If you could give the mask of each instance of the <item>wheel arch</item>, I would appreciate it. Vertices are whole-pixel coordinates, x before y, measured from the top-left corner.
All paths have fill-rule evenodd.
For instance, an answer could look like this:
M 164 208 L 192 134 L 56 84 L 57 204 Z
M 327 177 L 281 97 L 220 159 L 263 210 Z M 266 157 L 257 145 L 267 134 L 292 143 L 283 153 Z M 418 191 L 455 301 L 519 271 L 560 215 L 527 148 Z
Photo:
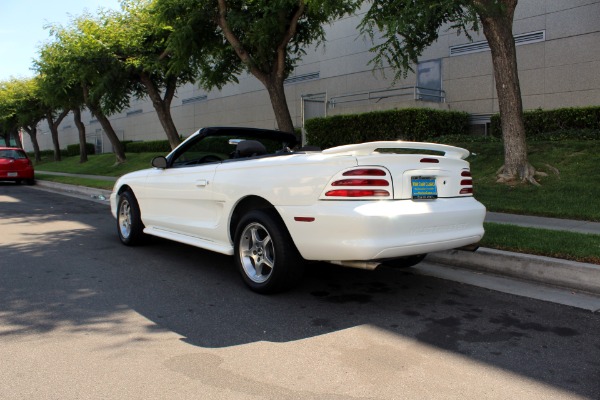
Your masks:
M 251 195 L 240 199 L 232 211 L 229 223 L 229 235 L 232 241 L 232 243 L 235 236 L 235 232 L 241 218 L 250 211 L 255 210 L 267 210 L 273 213 L 285 227 L 285 224 L 274 206 L 267 200 L 262 197 L 254 195 Z
M 117 193 L 119 196 L 126 191 L 131 191 L 129 192 L 133 193 L 133 191 L 129 185 L 125 184 L 119 188 L 119 189 Z

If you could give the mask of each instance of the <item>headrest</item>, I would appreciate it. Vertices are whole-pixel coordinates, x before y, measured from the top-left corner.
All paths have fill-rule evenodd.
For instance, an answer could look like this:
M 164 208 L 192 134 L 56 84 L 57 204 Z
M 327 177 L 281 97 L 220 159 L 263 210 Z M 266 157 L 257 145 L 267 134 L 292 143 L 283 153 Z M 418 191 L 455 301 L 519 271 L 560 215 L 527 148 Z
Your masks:
M 265 146 L 261 143 L 257 141 L 253 140 L 245 140 L 237 144 L 236 148 L 236 152 L 239 157 L 247 157 L 259 155 L 263 155 L 267 153 Z

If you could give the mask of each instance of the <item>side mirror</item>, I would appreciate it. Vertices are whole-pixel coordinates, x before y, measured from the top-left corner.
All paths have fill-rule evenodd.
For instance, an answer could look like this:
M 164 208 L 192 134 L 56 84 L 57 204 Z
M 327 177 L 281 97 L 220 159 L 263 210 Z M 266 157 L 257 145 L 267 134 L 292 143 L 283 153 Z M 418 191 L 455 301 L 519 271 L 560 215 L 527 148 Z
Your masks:
M 166 169 L 167 165 L 167 159 L 163 156 L 158 156 L 154 158 L 153 157 L 151 164 L 153 167 L 161 169 Z

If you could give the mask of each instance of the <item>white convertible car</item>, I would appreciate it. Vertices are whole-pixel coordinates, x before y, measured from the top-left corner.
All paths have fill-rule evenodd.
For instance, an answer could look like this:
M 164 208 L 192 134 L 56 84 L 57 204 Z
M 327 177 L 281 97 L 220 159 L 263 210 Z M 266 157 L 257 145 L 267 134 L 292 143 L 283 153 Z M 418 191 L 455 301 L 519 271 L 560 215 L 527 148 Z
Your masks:
M 300 280 L 305 260 L 326 261 L 346 266 L 371 269 L 381 264 L 403 267 L 411 266 L 422 260 L 426 253 L 472 245 L 482 239 L 485 207 L 473 198 L 473 185 L 468 163 L 464 160 L 469 154 L 468 150 L 440 144 L 394 141 L 373 142 L 336 147 L 325 150 L 296 148 L 296 137 L 291 134 L 262 129 L 221 127 L 200 129 L 168 155 L 152 160 L 153 168 L 126 174 L 116 182 L 111 198 L 111 211 L 117 222 L 119 238 L 126 246 L 141 243 L 148 234 L 234 256 L 244 282 L 254 291 L 266 293 L 284 290 Z

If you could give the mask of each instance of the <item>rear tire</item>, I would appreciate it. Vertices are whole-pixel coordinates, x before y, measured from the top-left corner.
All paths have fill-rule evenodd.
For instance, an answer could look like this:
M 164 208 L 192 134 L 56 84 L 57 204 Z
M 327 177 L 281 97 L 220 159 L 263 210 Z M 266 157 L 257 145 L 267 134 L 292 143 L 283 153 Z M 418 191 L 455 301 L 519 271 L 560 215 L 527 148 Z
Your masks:
M 141 216 L 139 206 L 135 197 L 131 191 L 125 191 L 120 196 L 117 211 L 117 229 L 119 237 L 122 243 L 129 246 L 134 246 L 143 243 L 145 239 L 145 235 L 143 232 L 144 226 L 141 220 Z
M 246 285 L 252 290 L 259 293 L 273 293 L 283 291 L 290 288 L 299 282 L 304 272 L 303 260 L 295 246 L 285 226 L 276 212 L 267 210 L 253 210 L 242 217 L 237 227 L 234 241 L 235 253 L 235 260 L 243 280 Z

